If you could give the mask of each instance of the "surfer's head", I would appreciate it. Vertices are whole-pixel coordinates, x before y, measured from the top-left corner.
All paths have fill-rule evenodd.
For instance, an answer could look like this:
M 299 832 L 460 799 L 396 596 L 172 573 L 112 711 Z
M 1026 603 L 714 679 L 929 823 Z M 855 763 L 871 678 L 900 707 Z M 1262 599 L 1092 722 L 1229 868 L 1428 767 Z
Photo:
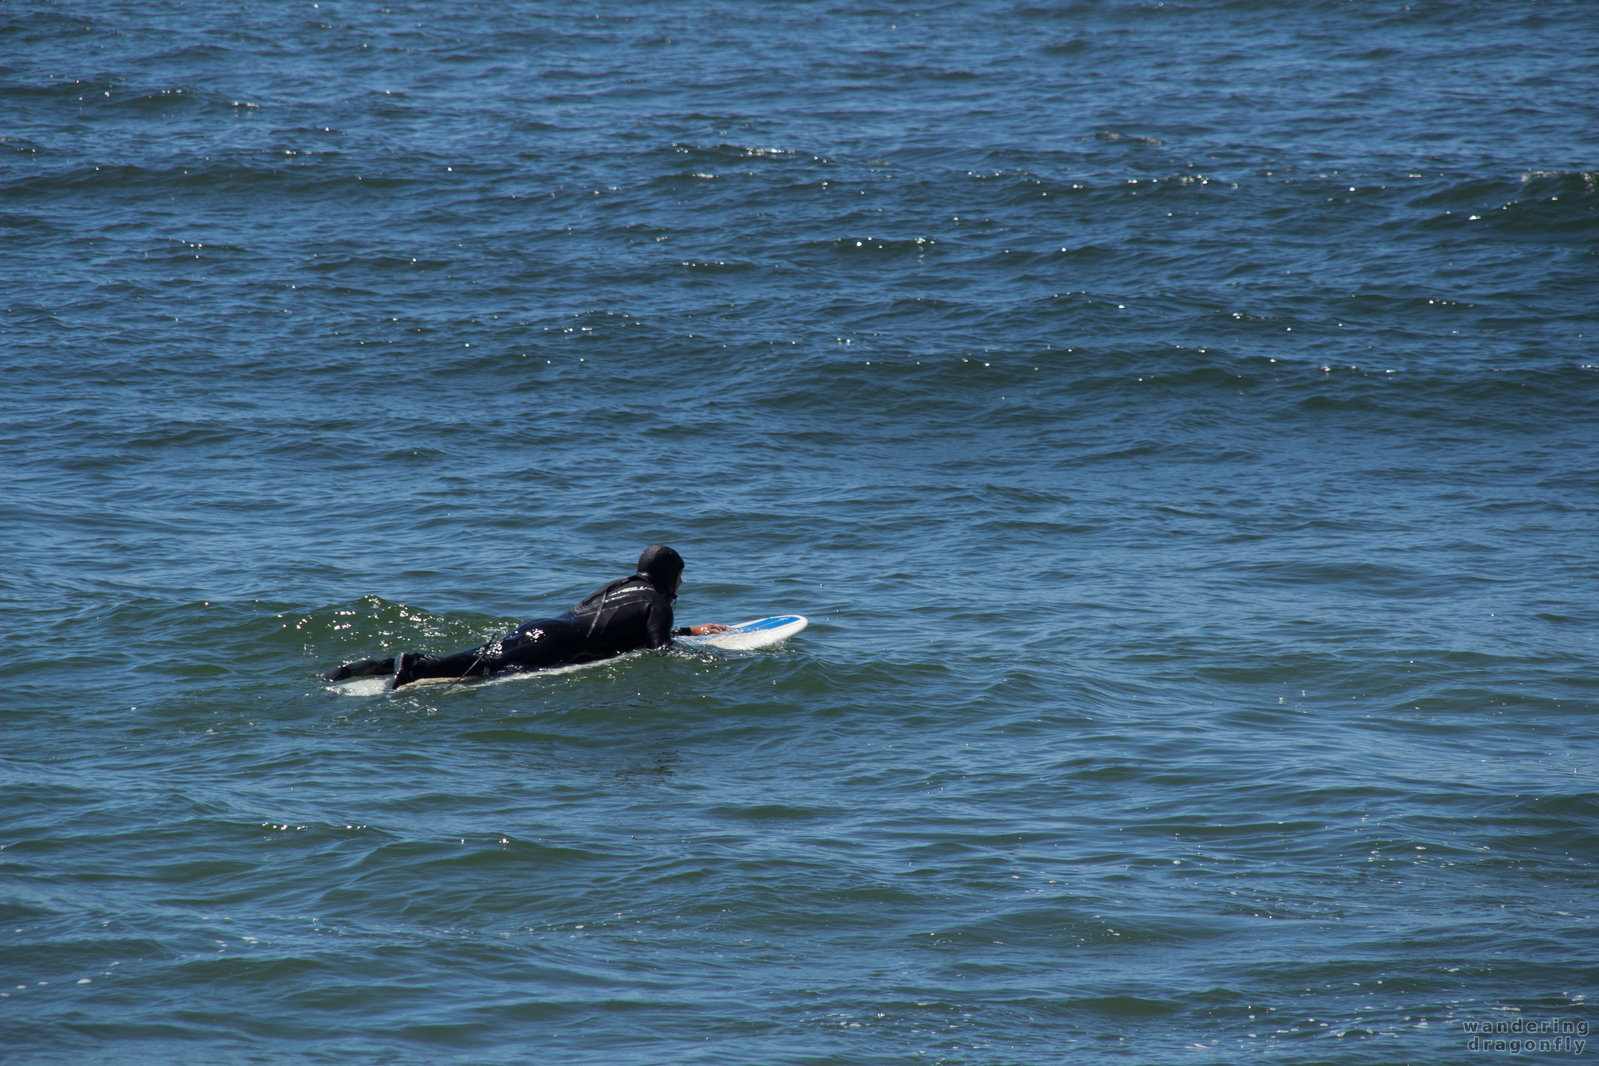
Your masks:
M 638 561 L 637 573 L 647 579 L 657 590 L 670 599 L 675 598 L 679 579 L 684 568 L 684 561 L 674 549 L 657 543 L 644 550 Z

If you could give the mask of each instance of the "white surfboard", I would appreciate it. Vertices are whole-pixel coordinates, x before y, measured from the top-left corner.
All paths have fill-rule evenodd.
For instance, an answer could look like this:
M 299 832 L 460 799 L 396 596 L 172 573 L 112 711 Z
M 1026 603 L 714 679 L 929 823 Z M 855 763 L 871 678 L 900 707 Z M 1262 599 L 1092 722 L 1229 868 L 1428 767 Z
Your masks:
M 808 618 L 796 615 L 781 615 L 741 622 L 726 631 L 702 636 L 682 636 L 673 638 L 675 642 L 693 648 L 711 648 L 736 651 L 756 650 L 776 644 L 798 633 L 808 625 Z M 449 678 L 421 678 L 402 688 L 401 692 L 432 686 L 478 685 L 568 673 L 615 661 L 608 659 L 596 662 L 558 666 L 536 671 L 507 673 L 488 678 L 453 679 Z M 330 684 L 331 689 L 346 695 L 369 696 L 387 692 L 390 678 L 385 675 L 356 678 Z
M 724 650 L 754 650 L 778 643 L 798 633 L 809 625 L 806 617 L 795 615 L 781 615 L 741 622 L 730 627 L 727 631 L 699 636 L 674 637 L 676 642 L 694 648 L 714 648 Z
M 396 691 L 402 694 L 434 687 L 446 688 L 477 687 L 538 678 L 544 679 L 614 663 L 627 658 L 642 655 L 645 651 L 635 651 L 604 659 L 575 664 L 564 664 L 528 671 L 509 671 L 485 677 L 419 677 Z M 367 696 L 395 692 L 390 688 L 391 674 L 356 678 L 329 684 L 329 688 L 344 695 Z

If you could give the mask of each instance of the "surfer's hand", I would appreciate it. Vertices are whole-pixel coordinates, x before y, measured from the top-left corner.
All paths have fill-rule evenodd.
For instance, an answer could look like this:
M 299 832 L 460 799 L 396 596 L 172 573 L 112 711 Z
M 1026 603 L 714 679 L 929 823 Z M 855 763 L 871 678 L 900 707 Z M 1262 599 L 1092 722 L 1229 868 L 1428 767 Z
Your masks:
M 706 624 L 690 626 L 689 631 L 691 635 L 700 636 L 729 631 L 730 627 L 725 624 Z

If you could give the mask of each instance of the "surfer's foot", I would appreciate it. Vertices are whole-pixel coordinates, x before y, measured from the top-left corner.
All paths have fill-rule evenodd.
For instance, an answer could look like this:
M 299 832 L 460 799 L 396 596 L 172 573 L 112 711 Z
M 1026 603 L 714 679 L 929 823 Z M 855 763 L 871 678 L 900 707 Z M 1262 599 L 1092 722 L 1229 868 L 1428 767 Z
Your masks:
M 391 690 L 397 689 L 416 680 L 415 656 L 409 652 L 401 654 L 394 659 L 394 672 L 389 686 Z
M 355 677 L 364 677 L 392 673 L 395 668 L 395 659 L 365 659 L 342 665 L 321 675 L 323 680 L 331 682 L 346 680 Z

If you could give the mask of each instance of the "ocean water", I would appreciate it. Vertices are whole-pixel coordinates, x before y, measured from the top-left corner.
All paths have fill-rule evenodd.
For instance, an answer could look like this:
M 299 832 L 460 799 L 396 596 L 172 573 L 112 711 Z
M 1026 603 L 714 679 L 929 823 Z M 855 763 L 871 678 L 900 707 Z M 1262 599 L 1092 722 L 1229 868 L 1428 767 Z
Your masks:
M 903 1064 L 1584 1062 L 1599 982 L 1599 40 L 1590 3 L 1101 2 L 219 3 L 12 0 L 0 6 L 0 636 L 0 1058 L 9 1063 Z M 453 650 L 582 597 L 657 540 L 687 557 L 680 622 L 806 613 L 811 628 L 770 653 L 661 653 L 484 686 L 359 697 L 316 680 L 338 660 L 405 649 Z

